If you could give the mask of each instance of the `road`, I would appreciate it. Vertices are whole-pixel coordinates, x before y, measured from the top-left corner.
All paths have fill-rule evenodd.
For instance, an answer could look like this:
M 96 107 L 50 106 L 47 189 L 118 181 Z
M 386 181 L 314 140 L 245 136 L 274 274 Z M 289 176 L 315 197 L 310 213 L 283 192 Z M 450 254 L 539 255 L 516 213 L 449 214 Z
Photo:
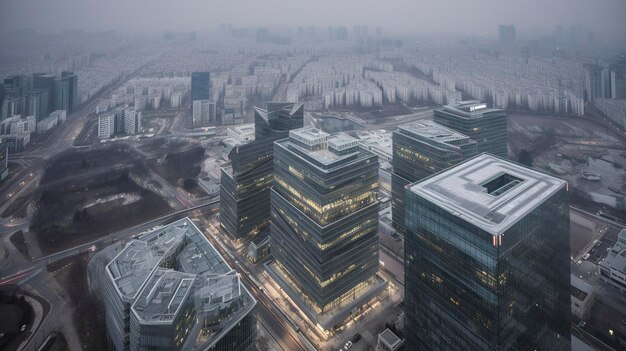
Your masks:
M 298 337 L 290 326 L 285 324 L 282 318 L 275 313 L 276 309 L 272 302 L 258 287 L 249 277 L 249 272 L 240 264 L 238 260 L 234 259 L 218 239 L 211 235 L 206 236 L 231 267 L 234 267 L 239 273 L 247 288 L 251 291 L 258 302 L 257 307 L 257 312 L 259 320 L 267 329 L 283 350 L 297 350 L 308 351 L 300 343 Z
M 4 267 L 0 269 L 0 285 L 6 284 L 12 282 L 21 282 L 23 278 L 15 279 L 26 272 L 33 271 L 41 268 L 45 269 L 47 264 L 51 262 L 76 255 L 87 250 L 94 245 L 99 246 L 103 246 L 118 240 L 127 240 L 133 235 L 138 233 L 150 227 L 160 224 L 173 217 L 179 215 L 206 207 L 211 207 L 211 209 L 218 209 L 219 199 L 214 199 L 212 201 L 199 205 L 174 212 L 125 229 L 102 237 L 92 241 L 61 251 L 49 255 L 8 267 Z M 29 276 L 24 274 L 24 278 Z
M 118 240 L 127 240 L 139 233 L 149 228 L 163 223 L 172 217 L 197 210 L 201 208 L 209 207 L 213 210 L 218 210 L 219 198 L 206 203 L 171 213 L 108 235 L 93 241 L 82 244 L 29 262 L 25 262 L 9 267 L 4 267 L 0 272 L 0 285 L 9 284 L 28 284 L 35 291 L 48 301 L 52 306 L 60 306 L 65 299 L 64 294 L 51 288 L 40 279 L 31 279 L 46 270 L 48 263 L 79 254 L 88 250 L 94 245 L 103 246 Z M 218 240 L 209 235 L 209 239 L 228 263 L 239 272 L 245 284 L 258 301 L 257 314 L 258 319 L 265 327 L 283 350 L 309 350 L 301 345 L 299 338 L 291 326 L 287 325 L 282 317 L 276 313 L 276 309 L 269 298 L 265 295 L 249 277 L 249 272 L 242 266 L 238 260 L 234 260 Z M 45 318 L 42 329 L 49 330 L 60 326 L 58 321 L 55 322 L 55 318 Z M 32 334 L 38 338 L 44 334 L 38 329 Z M 60 312 L 59 308 L 55 307 L 54 312 Z M 34 344 L 30 341 L 26 349 Z M 49 316 L 57 315 L 50 312 Z

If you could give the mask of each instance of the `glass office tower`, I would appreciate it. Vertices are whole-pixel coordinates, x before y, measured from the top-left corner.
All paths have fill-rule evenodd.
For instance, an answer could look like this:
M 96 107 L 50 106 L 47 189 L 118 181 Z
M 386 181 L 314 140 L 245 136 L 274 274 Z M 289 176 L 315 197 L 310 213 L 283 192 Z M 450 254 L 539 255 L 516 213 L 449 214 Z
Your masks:
M 210 79 L 210 72 L 192 72 L 191 79 L 191 101 L 209 99 Z
M 267 103 L 267 110 L 255 107 L 255 141 L 245 144 L 236 146 L 229 155 L 231 162 L 231 168 L 222 168 L 220 184 L 220 221 L 222 226 L 229 235 L 234 238 L 241 238 L 247 235 L 257 233 L 268 225 L 269 219 L 270 198 L 269 189 L 273 180 L 273 142 L 287 137 L 290 130 L 303 127 L 304 113 L 302 103 Z
M 448 105 L 434 111 L 434 121 L 447 127 L 455 130 L 466 135 L 478 143 L 478 153 L 487 152 L 500 157 L 508 158 L 507 119 L 506 114 L 501 109 L 488 108 L 486 104 L 475 100 L 461 101 L 454 105 Z
M 392 218 L 395 228 L 404 233 L 405 191 L 405 186 L 452 166 L 477 154 L 477 143 L 467 136 L 429 120 L 424 120 L 402 125 L 392 135 L 393 147 L 393 155 L 392 162 L 393 166 L 392 183 Z
M 407 344 L 422 350 L 570 350 L 570 317 L 569 214 L 567 185 L 564 181 L 488 154 L 482 154 L 465 162 L 413 185 L 407 192 L 405 251 L 405 292 Z
M 376 280 L 376 273 L 378 269 L 378 218 L 379 204 L 377 200 L 378 184 L 378 161 L 377 156 L 359 147 L 359 140 L 344 133 L 330 135 L 313 127 L 289 132 L 290 138 L 275 142 L 274 151 L 275 180 L 271 195 L 271 224 L 272 252 L 283 279 L 305 304 L 307 308 L 319 314 L 354 298 Z

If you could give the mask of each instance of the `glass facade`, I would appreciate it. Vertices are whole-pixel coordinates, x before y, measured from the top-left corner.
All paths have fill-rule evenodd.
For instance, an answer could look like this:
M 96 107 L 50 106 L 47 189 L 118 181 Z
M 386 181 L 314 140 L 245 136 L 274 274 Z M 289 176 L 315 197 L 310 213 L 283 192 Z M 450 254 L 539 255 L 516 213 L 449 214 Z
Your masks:
M 482 194 L 497 201 L 508 201 L 497 198 L 517 191 L 520 195 L 510 204 L 516 205 L 523 199 L 532 203 L 539 196 L 536 206 L 505 226 L 501 232 L 494 233 L 477 224 L 468 216 L 434 201 L 421 193 L 407 191 L 405 251 L 405 292 L 407 345 L 415 345 L 416 350 L 570 350 L 569 243 L 569 213 L 567 188 L 563 185 L 548 196 L 531 194 L 525 199 L 524 184 L 516 184 L 502 193 Z M 487 215 L 493 223 L 508 223 L 505 218 L 492 211 Z M 463 197 L 462 189 L 455 190 Z M 525 179 L 527 185 L 533 181 Z
M 504 158 L 508 158 L 507 119 L 506 115 L 503 110 L 487 108 L 472 110 L 466 109 L 464 105 L 457 106 L 448 106 L 434 111 L 434 121 L 447 127 L 455 130 L 466 135 L 478 143 L 478 153 L 486 152 Z M 478 105 L 475 101 L 473 106 Z
M 405 186 L 452 166 L 477 154 L 477 143 L 468 137 L 431 121 L 420 121 L 400 126 L 398 130 L 393 132 L 392 140 L 393 144 L 393 173 L 391 177 L 392 203 L 392 218 L 394 225 L 400 232 L 404 232 L 405 192 Z
M 232 165 L 232 169 L 222 169 L 221 175 L 220 202 L 220 219 L 222 226 L 229 235 L 234 238 L 241 238 L 253 233 L 258 232 L 268 225 L 270 214 L 270 195 L 269 190 L 273 180 L 273 141 L 288 137 L 289 130 L 303 127 L 304 112 L 302 104 L 284 103 L 267 103 L 268 110 L 255 108 L 255 141 L 233 148 L 229 156 Z
M 213 350 L 254 350 L 254 342 L 257 330 L 254 309 L 256 302 L 242 283 L 237 273 L 231 269 L 207 239 L 189 219 L 185 218 L 146 234 L 128 243 L 105 268 L 106 280 L 104 295 L 107 328 L 114 350 L 186 350 L 190 349 Z
M 192 72 L 191 79 L 191 101 L 209 99 L 210 79 L 210 72 Z
M 336 138 L 312 128 L 297 131 L 303 135 L 315 136 L 316 140 L 308 144 L 298 141 L 292 137 L 275 143 L 274 152 L 275 184 L 271 194 L 271 223 L 272 253 L 285 278 L 301 296 L 312 310 L 322 313 L 343 301 L 346 295 L 356 292 L 356 287 L 374 277 L 378 269 L 378 165 L 377 156 L 358 147 L 358 140 L 343 134 Z

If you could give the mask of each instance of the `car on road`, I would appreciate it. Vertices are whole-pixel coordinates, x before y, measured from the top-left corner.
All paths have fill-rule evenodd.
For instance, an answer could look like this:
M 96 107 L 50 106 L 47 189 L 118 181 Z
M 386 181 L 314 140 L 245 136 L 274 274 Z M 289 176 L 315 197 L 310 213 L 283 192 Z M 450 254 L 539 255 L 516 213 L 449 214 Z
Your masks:
M 352 341 L 353 343 L 357 343 L 361 338 L 361 334 L 359 333 L 357 333 L 353 336 Z
M 352 347 L 353 343 L 351 341 L 347 341 L 344 345 L 340 350 L 348 351 L 346 350 L 348 350 Z

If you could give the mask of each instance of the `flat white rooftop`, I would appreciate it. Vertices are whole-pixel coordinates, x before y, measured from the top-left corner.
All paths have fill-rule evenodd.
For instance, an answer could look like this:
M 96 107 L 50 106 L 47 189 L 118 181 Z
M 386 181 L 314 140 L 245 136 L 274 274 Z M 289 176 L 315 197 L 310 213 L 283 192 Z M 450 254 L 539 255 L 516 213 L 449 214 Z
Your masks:
M 414 135 L 440 143 L 452 143 L 456 141 L 471 139 L 469 137 L 463 134 L 430 120 L 421 120 L 423 121 L 418 121 L 399 126 L 400 129 Z
M 468 100 L 464 101 L 459 101 L 452 105 L 444 105 L 442 109 L 452 113 L 459 117 L 470 118 L 479 118 L 488 113 L 501 111 L 503 110 L 488 107 L 487 104 L 483 103 L 478 100 Z
M 489 154 L 483 153 L 456 166 L 410 186 L 412 192 L 470 223 L 494 235 L 499 235 L 541 204 L 548 198 L 566 185 L 565 181 L 554 177 L 508 161 Z

